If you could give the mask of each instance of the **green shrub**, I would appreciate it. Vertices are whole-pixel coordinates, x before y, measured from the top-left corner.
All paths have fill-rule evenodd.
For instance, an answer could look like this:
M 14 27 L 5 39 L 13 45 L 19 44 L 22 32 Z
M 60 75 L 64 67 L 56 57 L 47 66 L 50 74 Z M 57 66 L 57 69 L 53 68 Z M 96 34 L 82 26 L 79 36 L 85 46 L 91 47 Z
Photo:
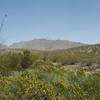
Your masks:
M 30 67 L 33 62 L 32 61 L 32 56 L 30 51 L 28 50 L 24 50 L 23 53 L 21 63 L 22 68 L 26 68 Z
M 42 80 L 38 80 L 36 79 L 30 74 L 26 72 L 22 73 L 21 75 L 14 79 L 9 80 L 9 81 L 1 79 L 0 80 L 1 81 L 3 81 L 0 83 L 4 85 L 2 86 L 4 86 L 2 91 L 1 90 L 0 92 L 3 92 L 1 94 L 1 98 L 5 98 L 7 100 L 25 100 L 23 99 L 28 100 L 34 100 L 32 99 L 37 100 L 56 100 L 55 91 L 55 90 L 52 85 L 51 85 L 47 82 Z

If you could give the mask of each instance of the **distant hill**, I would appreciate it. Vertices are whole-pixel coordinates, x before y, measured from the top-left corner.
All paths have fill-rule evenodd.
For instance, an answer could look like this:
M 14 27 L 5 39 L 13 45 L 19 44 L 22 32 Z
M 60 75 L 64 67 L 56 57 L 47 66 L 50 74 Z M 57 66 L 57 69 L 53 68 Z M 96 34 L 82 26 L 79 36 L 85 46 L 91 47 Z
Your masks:
M 74 42 L 66 40 L 53 40 L 39 39 L 35 39 L 30 41 L 25 41 L 12 44 L 10 47 L 11 48 L 15 48 L 19 49 L 17 48 L 22 49 L 22 48 L 26 49 L 41 50 L 53 50 L 66 49 L 70 48 L 77 47 L 85 45 L 85 44 L 80 43 L 78 42 Z
M 7 46 L 1 43 L 0 44 L 0 49 L 4 49 L 8 47 Z
M 68 50 L 66 51 L 75 52 L 73 53 L 78 52 L 82 53 L 80 52 L 89 53 L 100 53 L 100 44 L 95 44 L 93 45 L 87 45 L 73 48 L 66 49 Z

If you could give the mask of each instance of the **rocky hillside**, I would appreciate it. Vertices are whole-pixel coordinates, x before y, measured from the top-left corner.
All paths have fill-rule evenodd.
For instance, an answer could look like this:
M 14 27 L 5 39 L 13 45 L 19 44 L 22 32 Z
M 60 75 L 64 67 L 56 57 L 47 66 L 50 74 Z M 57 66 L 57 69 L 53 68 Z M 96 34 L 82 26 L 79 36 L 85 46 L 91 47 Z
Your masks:
M 78 47 L 84 45 L 84 44 L 77 42 L 73 42 L 66 40 L 53 40 L 39 39 L 33 39 L 35 40 L 21 42 L 12 44 L 10 47 L 11 48 L 18 48 L 22 49 L 23 48 L 27 49 L 40 50 L 51 50 L 66 49 L 76 47 Z

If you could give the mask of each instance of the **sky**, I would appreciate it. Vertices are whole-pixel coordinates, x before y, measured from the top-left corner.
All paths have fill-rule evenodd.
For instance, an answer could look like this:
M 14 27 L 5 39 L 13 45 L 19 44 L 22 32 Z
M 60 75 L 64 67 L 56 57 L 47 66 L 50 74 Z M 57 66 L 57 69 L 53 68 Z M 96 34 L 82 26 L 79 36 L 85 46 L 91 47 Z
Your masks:
M 91 44 L 100 43 L 100 0 L 0 0 L 0 24 L 5 14 L 7 14 L 7 18 L 5 20 L 0 36 L 1 41 L 4 41 L 7 45 L 11 44 L 15 42 L 24 41 L 26 41 L 39 38 L 56 39 L 61 39 L 85 43 Z

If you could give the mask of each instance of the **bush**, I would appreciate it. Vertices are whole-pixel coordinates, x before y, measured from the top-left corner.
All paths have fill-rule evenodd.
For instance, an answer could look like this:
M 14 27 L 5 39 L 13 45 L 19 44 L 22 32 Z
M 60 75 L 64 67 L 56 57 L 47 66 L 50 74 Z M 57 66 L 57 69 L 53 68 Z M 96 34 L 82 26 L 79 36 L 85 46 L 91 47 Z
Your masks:
M 0 67 L 4 66 L 3 67 L 3 68 L 8 70 L 8 71 L 11 70 L 9 71 L 14 70 L 19 70 L 21 67 L 20 62 L 21 64 L 21 54 L 19 53 L 10 52 L 6 53 L 0 56 Z M 4 68 L 4 67 L 5 67 L 6 68 Z
M 25 72 L 16 78 L 12 80 L 9 80 L 9 81 L 1 79 L 2 83 L 0 84 L 3 84 L 5 89 L 6 90 L 0 91 L 1 93 L 2 91 L 0 98 L 5 98 L 7 100 L 25 100 L 23 99 L 28 100 L 56 100 L 55 94 L 55 90 L 52 85 L 51 86 L 48 82 L 41 80 L 43 81 L 35 79 L 32 75 L 26 72 Z M 6 83 L 7 81 L 7 85 Z
M 32 55 L 30 51 L 28 50 L 24 50 L 23 53 L 21 63 L 22 68 L 26 68 L 30 67 L 33 62 L 32 61 Z

